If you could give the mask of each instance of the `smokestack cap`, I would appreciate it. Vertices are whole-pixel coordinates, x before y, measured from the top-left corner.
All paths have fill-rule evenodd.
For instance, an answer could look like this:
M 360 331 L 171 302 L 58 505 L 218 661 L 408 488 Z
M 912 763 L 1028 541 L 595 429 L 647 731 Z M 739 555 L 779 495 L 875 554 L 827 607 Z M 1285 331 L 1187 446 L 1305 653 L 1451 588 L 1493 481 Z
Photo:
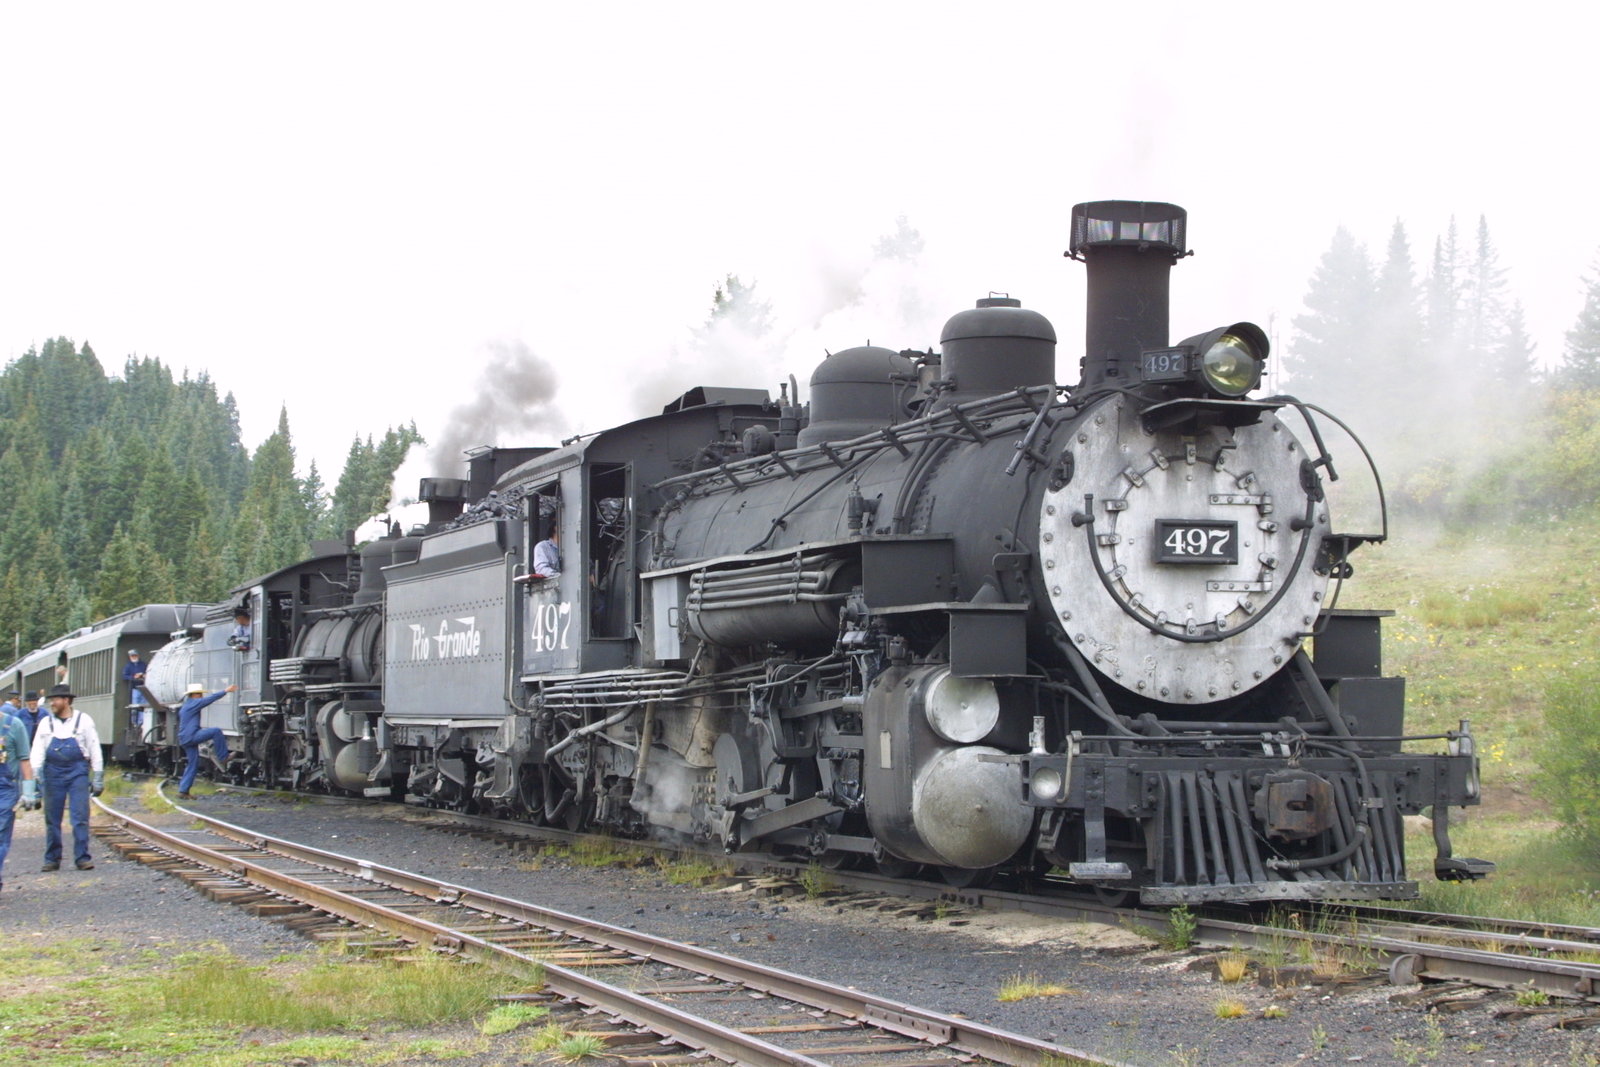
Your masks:
M 1076 204 L 1073 209 L 1071 242 L 1068 255 L 1079 256 L 1090 248 L 1120 247 L 1161 248 L 1181 257 L 1186 254 L 1186 210 L 1170 203 L 1111 200 Z

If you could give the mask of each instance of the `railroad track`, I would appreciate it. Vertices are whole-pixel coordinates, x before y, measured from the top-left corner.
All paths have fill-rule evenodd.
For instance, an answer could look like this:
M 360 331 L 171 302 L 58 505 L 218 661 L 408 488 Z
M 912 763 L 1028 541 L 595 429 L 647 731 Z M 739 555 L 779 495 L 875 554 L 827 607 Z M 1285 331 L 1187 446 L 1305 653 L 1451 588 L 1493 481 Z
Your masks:
M 1241 917 L 1237 909 L 1193 913 L 1193 942 L 1209 948 L 1249 950 L 1259 956 L 1343 961 L 1346 966 L 1387 968 L 1390 980 L 1401 985 L 1427 980 L 1541 992 L 1554 998 L 1600 1003 L 1600 930 L 1586 927 L 1422 912 L 1375 906 L 1334 904 L 1318 908 L 1278 907 L 1266 922 Z M 957 887 L 939 881 L 893 878 L 865 871 L 837 870 L 826 875 L 835 886 L 866 895 L 906 897 L 998 910 L 1014 910 L 1071 920 L 1099 922 L 1162 932 L 1174 921 L 1170 910 L 1119 907 L 1048 885 L 1042 893 L 997 887 Z M 435 809 L 421 809 L 428 813 L 419 822 L 513 847 L 540 841 L 572 842 L 587 835 Z M 801 879 L 808 865 L 757 853 L 739 853 L 736 860 L 766 873 Z M 684 851 L 670 846 L 637 842 L 638 848 Z
M 1116 1061 L 806 978 L 706 950 L 264 835 L 180 807 L 199 824 L 176 831 L 159 829 L 96 800 L 109 822 L 96 832 L 122 854 L 179 876 L 210 895 L 287 923 L 314 938 L 351 938 L 378 952 L 419 947 L 542 975 L 542 993 L 587 1006 L 609 1019 L 602 1038 L 625 1063 L 640 1065 L 703 1062 L 705 1055 L 744 1066 L 835 1064 L 843 1067 L 936 1067 L 958 1064 L 1003 1064 L 1036 1067 L 1122 1067 Z
M 1279 906 L 1266 922 L 1242 916 L 1236 908 L 1193 913 L 1192 941 L 1200 947 L 1251 952 L 1256 959 L 1304 960 L 1352 969 L 1386 969 L 1390 980 L 1399 986 L 1429 981 L 1538 992 L 1567 1001 L 1600 1002 L 1600 930 L 1524 921 L 1438 914 L 1369 905 L 1329 905 L 1318 908 Z M 1174 919 L 1170 910 L 1121 907 L 1046 882 L 1038 892 L 995 886 L 953 886 L 942 881 L 896 878 L 860 870 L 829 870 L 826 877 L 835 887 L 860 894 L 866 907 L 885 896 L 951 903 L 979 909 L 1013 910 L 1071 920 L 1106 923 L 1162 933 Z M 426 827 L 462 833 L 511 848 L 527 848 L 550 842 L 571 843 L 595 836 L 436 808 L 394 808 Z M 735 857 L 742 867 L 800 881 L 806 877 L 810 864 L 759 853 L 740 853 Z M 704 859 L 729 859 L 721 853 L 709 854 L 666 844 L 628 841 L 628 846 Z

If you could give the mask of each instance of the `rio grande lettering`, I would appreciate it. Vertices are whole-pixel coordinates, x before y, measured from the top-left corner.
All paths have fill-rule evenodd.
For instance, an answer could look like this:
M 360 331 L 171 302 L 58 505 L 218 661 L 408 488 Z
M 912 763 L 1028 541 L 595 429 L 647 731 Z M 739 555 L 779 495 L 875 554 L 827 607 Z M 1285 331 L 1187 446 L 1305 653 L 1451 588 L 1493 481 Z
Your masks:
M 411 634 L 411 658 L 418 660 L 461 658 L 480 655 L 482 645 L 482 634 L 475 625 L 475 616 L 440 620 L 436 632 L 430 633 L 424 625 L 412 623 L 409 627 Z

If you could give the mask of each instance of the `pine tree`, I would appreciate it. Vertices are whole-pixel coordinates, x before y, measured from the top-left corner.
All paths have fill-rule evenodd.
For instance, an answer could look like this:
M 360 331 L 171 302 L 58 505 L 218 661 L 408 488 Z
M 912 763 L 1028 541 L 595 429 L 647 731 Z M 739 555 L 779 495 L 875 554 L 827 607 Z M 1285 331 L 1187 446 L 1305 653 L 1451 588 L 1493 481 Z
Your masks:
M 1460 344 L 1460 325 L 1462 298 L 1459 276 L 1461 268 L 1456 223 L 1452 215 L 1445 237 L 1436 240 L 1433 259 L 1426 285 L 1427 302 L 1425 339 L 1428 359 L 1422 369 L 1426 375 L 1437 375 L 1455 364 Z
M 322 536 L 329 507 L 329 500 L 316 463 L 312 461 L 307 476 L 300 484 L 301 505 L 307 517 L 308 529 L 308 540 Z
M 1600 389 L 1600 263 L 1598 263 L 1594 275 L 1586 280 L 1584 304 L 1573 327 L 1566 333 L 1566 349 L 1558 377 L 1561 384 L 1570 387 L 1584 389 Z
M 355 528 L 366 516 L 361 513 L 370 494 L 369 486 L 373 479 L 373 470 L 376 460 L 375 451 L 370 436 L 364 440 L 358 436 L 351 444 L 338 482 L 332 495 L 328 514 L 324 521 L 323 529 L 326 536 L 339 537 L 347 530 Z
M 180 595 L 185 600 L 204 603 L 218 602 L 227 594 L 229 587 L 226 579 L 227 565 L 217 546 L 217 540 L 211 519 L 203 519 L 197 525 L 182 559 L 178 580 Z
M 239 563 L 245 570 L 232 576 L 235 582 L 246 581 L 278 569 L 304 557 L 309 551 L 309 518 L 303 505 L 301 484 L 294 474 L 294 455 L 286 409 L 281 411 L 278 428 L 258 449 L 252 459 L 250 483 L 239 511 L 234 538 L 239 550 Z
M 718 326 L 730 325 L 749 337 L 759 337 L 769 332 L 772 326 L 771 304 L 756 297 L 756 282 L 746 283 L 737 275 L 728 274 L 715 287 L 709 315 L 704 328 L 698 332 L 702 337 Z
M 97 618 L 112 614 L 143 602 L 142 595 L 145 580 L 138 546 L 130 534 L 118 523 L 102 558 L 93 601 L 93 610 Z
M 1365 248 L 1341 225 L 1311 279 L 1304 300 L 1306 312 L 1293 318 L 1295 333 L 1290 352 L 1291 390 L 1306 400 L 1349 410 L 1360 397 L 1369 381 L 1373 360 L 1375 284 L 1372 266 Z
M 1538 379 L 1538 370 L 1534 356 L 1535 344 L 1527 333 L 1523 304 L 1517 299 L 1505 317 L 1505 324 L 1492 356 L 1492 372 L 1497 389 L 1502 393 L 1518 398 L 1526 396 Z
M 1505 330 L 1505 271 L 1499 264 L 1498 254 L 1490 237 L 1485 215 L 1480 215 L 1472 260 L 1467 273 L 1463 294 L 1463 346 L 1468 369 L 1475 375 L 1480 370 L 1488 370 L 1492 361 L 1492 355 Z

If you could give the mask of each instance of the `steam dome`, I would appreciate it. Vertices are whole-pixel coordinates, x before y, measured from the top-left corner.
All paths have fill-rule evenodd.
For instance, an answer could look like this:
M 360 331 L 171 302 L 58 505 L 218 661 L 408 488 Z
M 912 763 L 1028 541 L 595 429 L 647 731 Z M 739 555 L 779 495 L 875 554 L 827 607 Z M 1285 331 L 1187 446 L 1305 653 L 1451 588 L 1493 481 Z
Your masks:
M 802 447 L 818 443 L 847 440 L 894 424 L 906 418 L 906 402 L 914 395 L 916 387 L 916 367 L 910 359 L 886 348 L 863 346 L 832 354 L 817 367 L 810 379 L 810 422 L 799 434 L 797 444 Z

